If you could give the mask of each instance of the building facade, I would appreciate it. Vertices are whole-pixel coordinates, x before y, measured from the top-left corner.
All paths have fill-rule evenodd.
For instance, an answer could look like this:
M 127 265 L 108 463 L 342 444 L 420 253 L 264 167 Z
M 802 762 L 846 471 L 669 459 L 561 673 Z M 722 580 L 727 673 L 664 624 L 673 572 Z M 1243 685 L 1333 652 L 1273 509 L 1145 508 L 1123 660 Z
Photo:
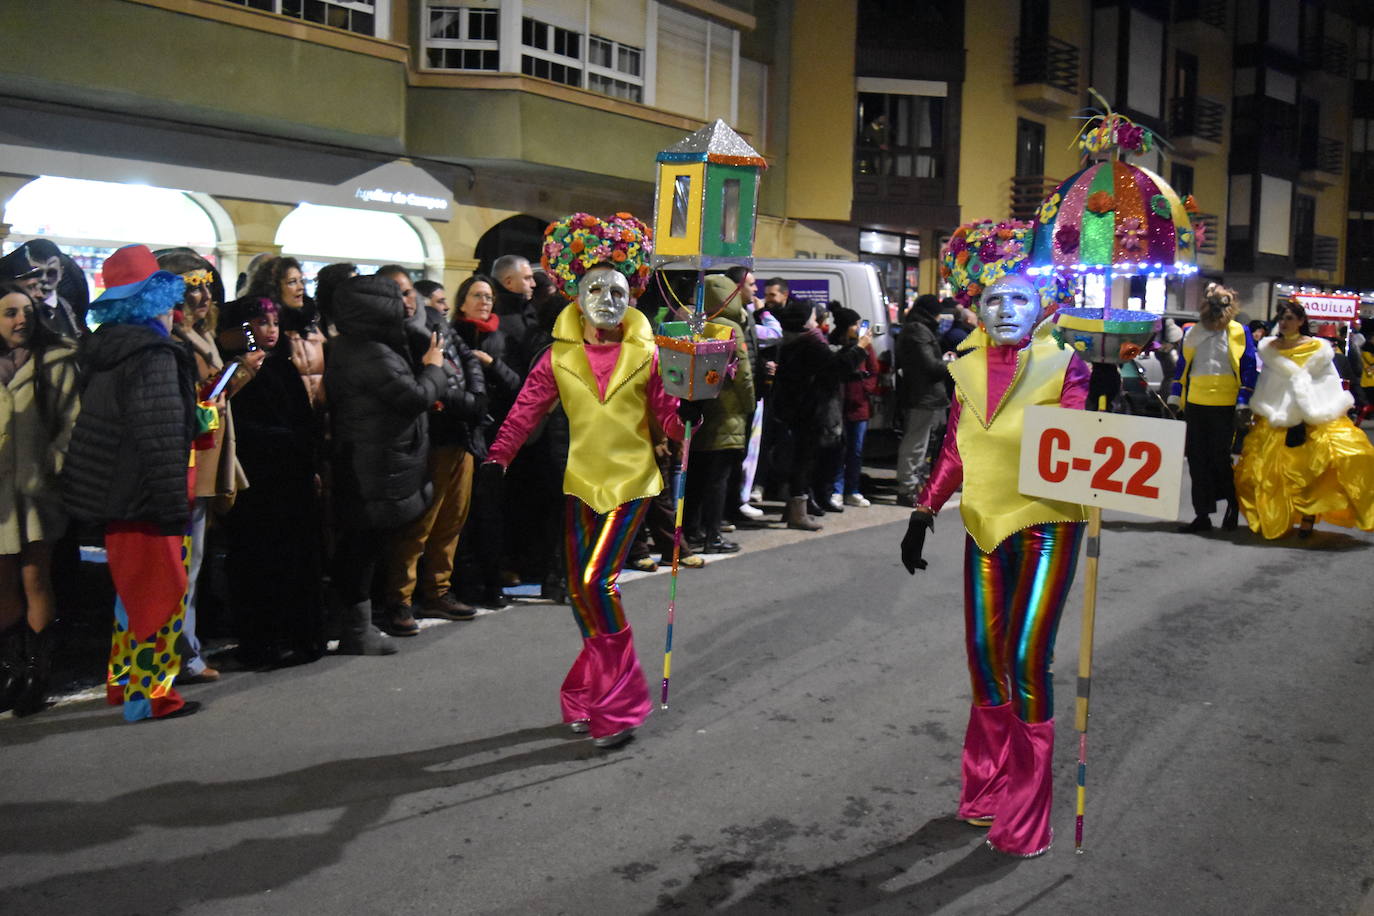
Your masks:
M 0 245 L 46 234 L 92 269 L 118 243 L 189 244 L 216 258 L 230 277 L 258 252 L 290 253 L 313 267 L 332 261 L 395 262 L 450 284 L 509 250 L 536 256 L 544 225 L 571 211 L 650 213 L 656 153 L 717 117 L 730 124 L 770 161 L 762 183 L 756 253 L 763 257 L 861 258 L 877 264 L 893 303 L 938 289 L 938 246 L 962 219 L 1030 216 L 1047 190 L 1078 169 L 1075 115 L 1094 104 L 1089 87 L 1168 142 L 1138 161 L 1197 199 L 1204 214 L 1199 281 L 1133 293 L 1157 308 L 1189 309 L 1207 276 L 1237 284 L 1262 316 L 1289 286 L 1374 288 L 1374 119 L 1369 8 L 1356 0 L 281 0 L 10 0 L 0 6 L 8 52 L 0 60 Z

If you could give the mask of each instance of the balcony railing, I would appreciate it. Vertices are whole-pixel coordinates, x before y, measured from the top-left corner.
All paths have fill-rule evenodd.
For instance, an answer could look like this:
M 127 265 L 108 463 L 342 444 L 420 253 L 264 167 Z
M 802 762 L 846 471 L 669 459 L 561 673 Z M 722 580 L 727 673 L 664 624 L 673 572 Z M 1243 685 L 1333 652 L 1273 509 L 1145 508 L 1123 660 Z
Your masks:
M 1205 97 L 1195 96 L 1173 98 L 1170 105 L 1170 120 L 1171 138 L 1194 137 L 1216 143 L 1221 143 L 1224 137 L 1225 105 Z
M 1322 71 L 1337 77 L 1345 78 L 1349 72 L 1349 46 L 1340 41 L 1320 35 L 1310 35 L 1302 43 L 1301 54 L 1304 65 L 1310 71 Z
M 1181 23 L 1191 21 L 1199 21 L 1216 28 L 1224 30 L 1227 25 L 1227 0 L 1176 0 L 1174 7 L 1174 22 Z
M 1333 272 L 1337 270 L 1339 262 L 1339 238 L 1315 234 L 1306 236 L 1300 235 L 1295 238 L 1294 253 L 1295 265 L 1297 269 Z
M 1344 146 L 1343 142 L 1332 138 L 1318 137 L 1315 141 L 1303 144 L 1300 155 L 1300 167 L 1302 171 L 1317 171 L 1335 175 L 1341 174 L 1343 170 Z
M 1035 219 L 1040 203 L 1058 184 L 1059 180 L 1046 176 L 1016 176 L 1011 179 L 1010 188 L 1010 215 L 1012 219 L 1029 221 Z
M 1197 247 L 1197 254 L 1213 256 L 1217 254 L 1218 250 L 1217 238 L 1219 221 L 1216 214 L 1198 213 L 1193 216 L 1193 224 L 1202 227 L 1200 243 Z
M 1079 66 L 1079 50 L 1077 46 L 1053 37 L 1030 37 L 1022 35 L 1015 39 L 1014 76 L 1016 85 L 1044 84 L 1074 95 L 1078 94 Z

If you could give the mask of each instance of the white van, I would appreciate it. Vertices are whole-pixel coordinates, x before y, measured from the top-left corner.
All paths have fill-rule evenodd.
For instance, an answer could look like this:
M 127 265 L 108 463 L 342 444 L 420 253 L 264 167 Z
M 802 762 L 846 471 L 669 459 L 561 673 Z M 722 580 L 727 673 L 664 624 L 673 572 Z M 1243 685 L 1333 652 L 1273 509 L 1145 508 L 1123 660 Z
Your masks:
M 859 313 L 860 317 L 870 322 L 874 353 L 884 367 L 883 394 L 875 407 L 871 428 L 880 429 L 890 426 L 893 415 L 892 353 L 896 339 L 895 308 L 890 306 L 882 288 L 876 268 L 867 262 L 823 259 L 771 259 L 755 258 L 752 269 L 757 285 L 757 294 L 761 299 L 765 282 L 777 276 L 788 281 L 792 297 L 825 305 L 833 300 Z

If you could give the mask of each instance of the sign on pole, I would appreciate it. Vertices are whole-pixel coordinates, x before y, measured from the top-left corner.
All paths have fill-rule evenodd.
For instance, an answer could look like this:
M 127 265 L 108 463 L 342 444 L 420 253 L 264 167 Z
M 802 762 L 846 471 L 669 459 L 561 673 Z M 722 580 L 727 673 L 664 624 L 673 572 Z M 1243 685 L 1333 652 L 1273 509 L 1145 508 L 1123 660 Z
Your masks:
M 1302 294 L 1294 294 L 1291 298 L 1297 300 L 1311 320 L 1319 320 L 1354 322 L 1359 319 L 1360 297 L 1352 295 Z
M 1035 406 L 1025 409 L 1018 488 L 1020 493 L 1172 520 L 1177 517 L 1184 458 L 1185 424 L 1181 422 L 1047 406 Z

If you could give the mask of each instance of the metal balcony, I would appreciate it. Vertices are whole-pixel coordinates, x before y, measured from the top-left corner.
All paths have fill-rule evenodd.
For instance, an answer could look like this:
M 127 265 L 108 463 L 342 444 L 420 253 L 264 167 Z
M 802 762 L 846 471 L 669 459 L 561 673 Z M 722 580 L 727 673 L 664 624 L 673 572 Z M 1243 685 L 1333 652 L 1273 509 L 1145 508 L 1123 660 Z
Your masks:
M 1302 41 L 1301 54 L 1303 63 L 1309 73 L 1323 73 L 1339 78 L 1346 78 L 1349 73 L 1349 46 L 1338 40 L 1320 35 L 1309 35 Z
M 1225 30 L 1227 26 L 1227 0 L 1176 0 L 1174 7 L 1174 22 L 1178 24 L 1199 22 L 1217 29 Z
M 1313 234 L 1296 236 L 1294 242 L 1294 263 L 1297 270 L 1304 271 L 1319 271 L 1331 273 L 1338 269 L 1339 261 L 1339 239 L 1331 236 Z
M 1046 176 L 1016 176 L 1010 179 L 1010 218 L 1018 220 L 1031 221 L 1035 219 L 1040 205 L 1044 198 L 1050 194 L 1058 184 L 1059 180 Z
M 1031 110 L 1047 113 L 1077 109 L 1079 102 L 1079 50 L 1077 46 L 1053 37 L 1020 35 L 1016 38 L 1014 53 L 1014 78 L 1016 99 Z
M 1313 187 L 1331 186 L 1339 182 L 1344 169 L 1344 145 L 1342 141 L 1331 138 L 1319 137 L 1302 145 L 1300 151 L 1300 182 Z
M 1205 97 L 1194 96 L 1173 98 L 1169 107 L 1170 140 L 1176 152 L 1184 156 L 1215 155 L 1221 151 L 1225 127 L 1225 106 L 1221 103 Z
M 1198 255 L 1215 256 L 1218 252 L 1218 232 L 1219 222 L 1217 214 L 1199 213 L 1193 216 L 1193 223 L 1204 227 L 1202 243 L 1197 246 Z

